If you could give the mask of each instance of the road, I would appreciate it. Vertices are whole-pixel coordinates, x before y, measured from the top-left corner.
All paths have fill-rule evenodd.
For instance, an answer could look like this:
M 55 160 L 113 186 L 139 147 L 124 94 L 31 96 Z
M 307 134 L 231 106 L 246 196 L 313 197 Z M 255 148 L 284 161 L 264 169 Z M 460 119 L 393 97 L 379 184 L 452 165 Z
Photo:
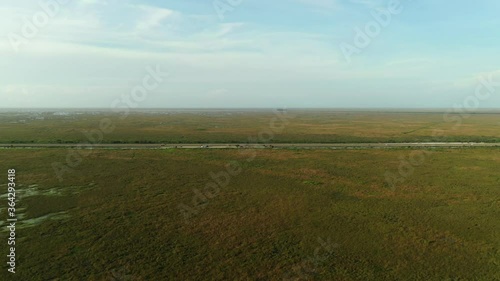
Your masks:
M 476 147 L 500 147 L 500 143 L 442 142 L 424 142 L 422 143 L 312 143 L 308 144 L 304 143 L 298 143 L 294 144 L 288 143 L 262 144 L 87 144 L 0 144 L 0 148 L 14 148 L 18 149 L 23 148 L 28 149 L 51 148 L 65 148 L 69 149 L 74 148 L 99 149 L 168 149 L 170 148 L 185 149 L 267 149 L 273 148 L 275 149 L 363 149 L 376 148 L 380 149 L 385 148 L 434 148 L 438 147 L 447 148 Z

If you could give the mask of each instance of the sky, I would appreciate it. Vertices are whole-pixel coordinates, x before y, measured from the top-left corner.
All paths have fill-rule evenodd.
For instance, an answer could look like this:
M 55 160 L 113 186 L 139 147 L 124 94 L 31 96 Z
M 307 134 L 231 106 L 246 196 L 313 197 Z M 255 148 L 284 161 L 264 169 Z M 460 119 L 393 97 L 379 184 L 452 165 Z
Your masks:
M 89 107 L 110 108 L 118 100 L 129 100 L 131 107 L 144 108 L 328 108 L 500 108 L 500 16 L 500 0 L 461 1 L 405 0 L 179 0 L 18 0 L 0 2 L 0 108 L 68 108 Z M 488 93 L 477 95 L 478 86 Z

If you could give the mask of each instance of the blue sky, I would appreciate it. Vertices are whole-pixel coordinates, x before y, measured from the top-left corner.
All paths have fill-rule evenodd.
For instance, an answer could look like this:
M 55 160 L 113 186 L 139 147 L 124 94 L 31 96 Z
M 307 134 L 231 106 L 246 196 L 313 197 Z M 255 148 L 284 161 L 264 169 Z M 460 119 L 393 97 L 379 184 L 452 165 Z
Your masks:
M 400 0 L 400 13 L 390 13 L 390 22 L 384 27 L 371 16 L 376 11 L 389 11 L 390 0 L 277 0 L 273 1 L 253 0 L 236 1 L 220 0 L 144 1 L 122 0 L 66 0 L 66 4 L 53 5 L 46 24 L 39 25 L 38 30 L 28 36 L 23 32 L 28 22 L 33 22 L 33 16 L 48 12 L 35 1 L 19 0 L 0 3 L 0 32 L 3 38 L 0 42 L 0 89 L 1 107 L 109 107 L 113 100 L 128 94 L 147 74 L 146 68 L 159 66 L 171 75 L 149 93 L 147 99 L 139 103 L 138 107 L 303 107 L 450 108 L 462 105 L 475 91 L 480 76 L 500 82 L 500 35 L 499 0 L 460 1 Z M 356 28 L 363 30 L 370 23 L 378 25 L 380 29 L 367 46 L 355 45 Z M 489 108 L 500 107 L 500 86 L 488 98 L 480 101 L 479 107 Z M 358 51 L 347 60 L 341 48 L 342 44 L 356 47 Z M 220 17 L 213 5 L 220 7 L 231 7 Z M 56 0 L 41 0 L 54 4 Z

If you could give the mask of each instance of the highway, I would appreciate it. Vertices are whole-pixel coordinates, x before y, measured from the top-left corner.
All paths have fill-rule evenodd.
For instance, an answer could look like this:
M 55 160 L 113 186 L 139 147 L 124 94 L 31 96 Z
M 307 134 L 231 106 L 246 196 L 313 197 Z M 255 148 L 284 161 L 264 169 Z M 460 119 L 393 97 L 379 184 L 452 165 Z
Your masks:
M 84 149 L 122 149 L 126 150 L 131 149 L 362 149 L 407 148 L 454 148 L 477 147 L 500 147 L 500 143 L 485 143 L 463 142 L 423 142 L 419 143 L 284 143 L 262 144 L 105 144 L 101 143 L 97 144 L 91 144 L 87 143 L 81 144 L 0 144 L 0 148 L 7 149 L 43 149 L 47 148 Z

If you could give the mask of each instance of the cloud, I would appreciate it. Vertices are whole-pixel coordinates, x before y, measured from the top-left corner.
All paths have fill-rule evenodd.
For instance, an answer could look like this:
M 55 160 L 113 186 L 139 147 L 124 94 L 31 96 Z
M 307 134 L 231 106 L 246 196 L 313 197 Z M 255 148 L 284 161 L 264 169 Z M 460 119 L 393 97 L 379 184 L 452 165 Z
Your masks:
M 330 105 L 340 106 L 362 100 L 366 105 L 373 101 L 383 103 L 380 97 L 391 97 L 394 105 L 410 96 L 424 98 L 426 92 L 429 102 L 441 90 L 453 96 L 455 91 L 476 82 L 469 78 L 486 69 L 497 69 L 499 62 L 496 55 L 498 45 L 494 36 L 479 50 L 455 43 L 451 46 L 444 43 L 423 49 L 421 42 L 433 35 L 431 23 L 426 22 L 421 35 L 413 32 L 421 23 L 404 22 L 407 16 L 411 18 L 411 9 L 399 23 L 395 21 L 371 48 L 350 65 L 343 64 L 337 47 L 343 32 L 351 36 L 351 27 L 370 19 L 370 12 L 365 9 L 381 2 L 362 0 L 351 1 L 313 0 L 284 1 L 267 5 L 263 2 L 248 2 L 224 22 L 219 21 L 210 3 L 183 1 L 159 4 L 149 0 L 141 1 L 141 6 L 130 0 L 81 0 L 69 4 L 16 55 L 7 40 L 0 40 L 0 74 L 3 80 L 0 90 L 3 106 L 69 106 L 78 100 L 78 104 L 105 106 L 113 99 L 125 93 L 143 77 L 145 66 L 159 64 L 172 73 L 172 78 L 158 90 L 144 106 L 168 105 L 169 100 L 179 100 L 179 105 L 186 106 L 192 100 L 203 106 L 204 98 L 221 100 L 220 107 L 226 99 L 234 104 L 251 106 L 270 100 L 282 101 L 297 98 L 296 106 L 309 100 L 313 104 L 328 105 L 325 100 L 344 102 Z M 31 17 L 40 9 L 35 1 L 21 1 L 0 4 L 0 33 L 20 32 L 24 16 Z M 490 37 L 495 29 L 483 22 L 481 29 Z M 335 17 L 318 17 L 317 12 L 335 13 Z M 436 47 L 447 51 L 436 55 Z
M 135 29 L 135 31 L 139 33 L 143 32 L 147 32 L 155 28 L 162 26 L 162 23 L 165 19 L 170 18 L 177 17 L 177 18 L 181 17 L 181 14 L 172 10 L 162 8 L 158 8 L 149 6 L 140 5 L 135 7 L 141 10 L 144 14 L 137 22 Z

